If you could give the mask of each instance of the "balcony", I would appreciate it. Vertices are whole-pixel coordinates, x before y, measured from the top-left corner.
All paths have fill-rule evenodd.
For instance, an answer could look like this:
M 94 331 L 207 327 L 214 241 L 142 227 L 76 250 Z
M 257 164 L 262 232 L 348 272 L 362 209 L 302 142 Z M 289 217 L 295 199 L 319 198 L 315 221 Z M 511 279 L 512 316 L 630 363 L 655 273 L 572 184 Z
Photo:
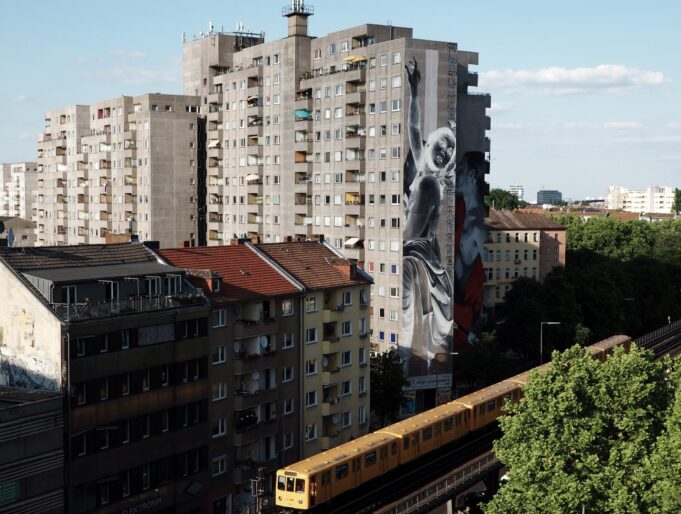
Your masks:
M 276 387 L 272 388 L 267 390 L 263 389 L 259 389 L 252 392 L 241 391 L 237 390 L 232 399 L 234 411 L 252 408 L 262 403 L 268 403 L 276 400 L 278 395 Z
M 204 297 L 202 291 L 197 289 L 166 296 L 149 297 L 143 296 L 129 298 L 125 300 L 117 300 L 71 304 L 55 303 L 51 304 L 52 309 L 63 319 L 74 321 L 121 316 L 146 312 L 151 312 L 200 305 L 204 304 Z
M 242 339 L 271 334 L 276 331 L 276 319 L 259 320 L 239 320 L 234 323 L 233 328 L 233 335 L 234 339 Z
M 268 352 L 258 353 L 235 352 L 233 368 L 235 374 L 245 374 L 276 366 L 276 349 Z

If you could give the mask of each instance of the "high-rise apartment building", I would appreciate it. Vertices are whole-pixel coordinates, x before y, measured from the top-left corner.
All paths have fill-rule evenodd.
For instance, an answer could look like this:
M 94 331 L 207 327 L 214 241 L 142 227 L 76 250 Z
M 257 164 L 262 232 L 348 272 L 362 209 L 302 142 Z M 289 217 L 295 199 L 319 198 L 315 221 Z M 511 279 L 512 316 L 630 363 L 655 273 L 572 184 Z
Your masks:
M 99 244 L 132 233 L 138 234 L 141 239 L 158 241 L 165 246 L 191 245 L 199 243 L 198 213 L 204 201 L 198 190 L 200 148 L 203 144 L 198 121 L 199 98 L 173 95 L 148 94 L 134 97 L 124 96 L 90 105 L 78 105 L 48 112 L 45 116 L 45 127 L 38 141 L 38 177 L 32 218 L 36 225 L 37 245 Z
M 37 165 L 35 162 L 22 162 L 20 163 L 4 163 L 0 164 L 0 216 L 17 217 L 30 220 L 32 216 L 33 201 L 38 182 Z
M 641 190 L 634 190 L 619 186 L 610 186 L 606 194 L 606 203 L 608 209 L 618 209 L 629 212 L 648 213 L 671 213 L 675 194 L 675 188 L 667 186 L 651 186 Z
M 471 94 L 467 88 L 477 85 L 477 75 L 469 72 L 469 66 L 477 63 L 477 54 L 459 50 L 455 43 L 415 39 L 411 28 L 365 24 L 313 38 L 307 32 L 312 8 L 296 0 L 281 12 L 288 19 L 288 37 L 266 43 L 255 36 L 239 47 L 232 36 L 211 33 L 184 44 L 185 93 L 200 94 L 207 104 L 207 244 L 221 245 L 234 238 L 255 237 L 266 243 L 295 239 L 304 240 L 322 237 L 349 258 L 357 259 L 373 276 L 372 340 L 380 348 L 400 345 L 403 329 L 403 250 L 411 172 L 403 171 L 410 161 L 409 118 L 411 91 L 405 65 L 416 61 L 421 84 L 418 103 L 424 140 L 438 129 L 456 123 L 456 163 L 460 163 L 467 152 L 487 153 L 489 120 L 484 111 L 490 104 L 489 95 Z M 454 274 L 454 188 L 441 191 L 436 220 L 439 239 L 437 254 L 447 275 Z

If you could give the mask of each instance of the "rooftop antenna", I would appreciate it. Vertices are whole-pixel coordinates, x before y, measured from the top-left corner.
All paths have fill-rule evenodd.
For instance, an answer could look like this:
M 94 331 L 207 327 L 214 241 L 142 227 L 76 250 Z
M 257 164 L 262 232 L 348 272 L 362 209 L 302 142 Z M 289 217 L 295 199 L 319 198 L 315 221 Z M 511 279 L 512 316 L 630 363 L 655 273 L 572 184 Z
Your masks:
M 213 32 L 214 28 L 213 22 L 211 21 L 209 21 L 208 24 L 208 32 L 211 33 Z
M 182 44 L 186 43 L 186 32 L 183 31 L 181 35 L 181 38 Z

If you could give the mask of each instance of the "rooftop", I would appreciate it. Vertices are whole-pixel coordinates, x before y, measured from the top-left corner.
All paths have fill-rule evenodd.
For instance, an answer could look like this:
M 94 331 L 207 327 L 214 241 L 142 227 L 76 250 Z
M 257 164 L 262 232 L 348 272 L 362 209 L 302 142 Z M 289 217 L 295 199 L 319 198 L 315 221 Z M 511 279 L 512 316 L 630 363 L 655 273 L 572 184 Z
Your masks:
M 0 386 L 0 410 L 2 410 L 18 406 L 28 403 L 32 403 L 61 396 L 61 393 L 57 392 L 35 389 L 28 389 L 5 386 Z
M 304 242 L 276 243 L 256 245 L 259 249 L 271 258 L 310 290 L 353 286 L 363 284 L 368 284 L 372 281 L 353 261 L 340 257 L 324 243 L 312 241 Z
M 485 219 L 485 223 L 489 228 L 499 230 L 528 229 L 539 229 L 564 230 L 563 226 L 541 214 L 537 214 L 524 212 L 505 210 L 489 209 L 489 217 Z
M 300 289 L 253 249 L 248 245 L 240 244 L 238 245 L 192 248 L 163 249 L 157 252 L 161 257 L 171 265 L 185 268 L 190 276 L 206 279 L 217 274 L 222 278 L 219 292 L 208 293 L 213 300 L 232 301 L 241 301 L 265 297 L 299 293 Z

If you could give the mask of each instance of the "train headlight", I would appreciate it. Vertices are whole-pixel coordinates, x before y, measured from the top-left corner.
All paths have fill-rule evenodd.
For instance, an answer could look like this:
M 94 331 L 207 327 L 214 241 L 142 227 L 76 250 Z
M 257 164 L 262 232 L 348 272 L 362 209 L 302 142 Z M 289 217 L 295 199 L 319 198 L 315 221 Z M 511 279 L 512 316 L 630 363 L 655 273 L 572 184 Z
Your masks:
M 303 503 L 303 500 L 298 500 L 298 503 L 301 504 Z
M 278 500 L 280 500 L 281 502 L 282 498 L 281 496 L 280 496 L 278 496 Z

